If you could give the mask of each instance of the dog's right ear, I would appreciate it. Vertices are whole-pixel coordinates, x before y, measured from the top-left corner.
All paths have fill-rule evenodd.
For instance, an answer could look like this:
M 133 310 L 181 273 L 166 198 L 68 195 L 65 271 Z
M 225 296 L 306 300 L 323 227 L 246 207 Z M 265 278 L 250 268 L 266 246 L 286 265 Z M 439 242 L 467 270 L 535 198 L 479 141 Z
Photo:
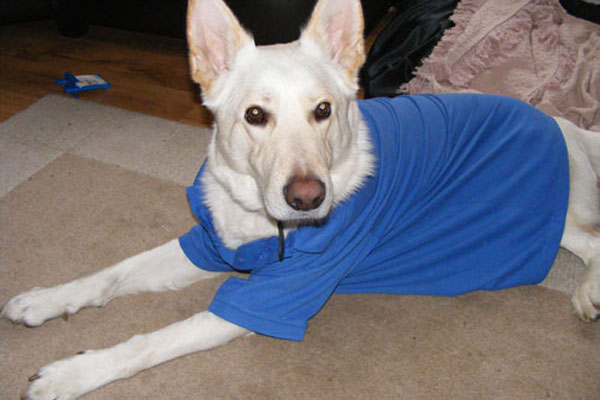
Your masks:
M 189 59 L 192 79 L 202 86 L 203 91 L 208 92 L 213 84 L 220 74 L 229 69 L 231 63 L 240 49 L 248 43 L 253 43 L 253 39 L 242 27 L 234 15 L 222 0 L 190 0 L 188 4 L 187 19 L 187 35 L 189 50 Z

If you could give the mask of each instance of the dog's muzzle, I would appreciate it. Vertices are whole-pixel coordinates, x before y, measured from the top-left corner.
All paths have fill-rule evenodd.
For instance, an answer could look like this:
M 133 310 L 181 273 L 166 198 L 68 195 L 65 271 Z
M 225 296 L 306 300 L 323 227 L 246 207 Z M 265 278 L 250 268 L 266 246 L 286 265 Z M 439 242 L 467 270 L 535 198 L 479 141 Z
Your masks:
M 283 193 L 286 203 L 294 210 L 311 215 L 310 211 L 319 209 L 326 197 L 326 186 L 323 181 L 317 178 L 313 174 L 307 175 L 295 175 L 290 178 L 283 189 Z M 279 260 L 283 262 L 285 251 L 285 243 L 283 225 L 282 220 L 277 220 L 279 245 Z

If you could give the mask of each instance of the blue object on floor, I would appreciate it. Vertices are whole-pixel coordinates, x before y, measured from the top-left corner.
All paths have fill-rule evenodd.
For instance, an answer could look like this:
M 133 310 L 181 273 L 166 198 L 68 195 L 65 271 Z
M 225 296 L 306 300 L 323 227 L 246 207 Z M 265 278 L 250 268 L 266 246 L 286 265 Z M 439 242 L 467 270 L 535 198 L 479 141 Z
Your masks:
M 60 79 L 56 81 L 56 85 L 64 85 L 64 92 L 72 94 L 74 98 L 79 98 L 78 93 L 81 91 L 110 88 L 110 84 L 97 74 L 93 75 L 81 75 L 75 76 L 69 72 L 65 72 L 64 79 Z

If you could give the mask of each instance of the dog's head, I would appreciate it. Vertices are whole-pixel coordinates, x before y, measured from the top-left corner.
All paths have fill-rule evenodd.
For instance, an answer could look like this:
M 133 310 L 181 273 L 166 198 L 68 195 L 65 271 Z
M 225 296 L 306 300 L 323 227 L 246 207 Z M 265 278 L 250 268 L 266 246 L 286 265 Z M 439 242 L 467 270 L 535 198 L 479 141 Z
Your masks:
M 299 40 L 291 43 L 271 46 L 255 46 L 252 38 L 241 26 L 233 14 L 221 0 L 190 0 L 188 8 L 188 37 L 192 78 L 202 86 L 204 104 L 213 112 L 216 121 L 214 137 L 209 150 L 209 165 L 218 180 L 241 206 L 250 211 L 262 212 L 274 219 L 283 221 L 316 220 L 326 217 L 333 205 L 349 195 L 361 182 L 368 170 L 357 174 L 357 169 L 365 169 L 365 165 L 359 165 L 367 144 L 359 138 L 360 117 L 356 103 L 357 73 L 364 60 L 363 19 L 359 0 L 319 0 Z

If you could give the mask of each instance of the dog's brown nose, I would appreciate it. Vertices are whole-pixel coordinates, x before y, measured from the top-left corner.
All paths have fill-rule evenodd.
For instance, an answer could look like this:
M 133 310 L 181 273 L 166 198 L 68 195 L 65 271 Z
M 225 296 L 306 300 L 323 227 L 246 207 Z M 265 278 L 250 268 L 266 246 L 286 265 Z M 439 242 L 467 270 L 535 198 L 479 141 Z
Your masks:
M 283 191 L 286 201 L 293 209 L 301 211 L 307 211 L 315 209 L 319 207 L 325 198 L 325 186 L 323 182 L 311 175 L 307 176 L 293 176 L 288 182 L 284 188 Z

